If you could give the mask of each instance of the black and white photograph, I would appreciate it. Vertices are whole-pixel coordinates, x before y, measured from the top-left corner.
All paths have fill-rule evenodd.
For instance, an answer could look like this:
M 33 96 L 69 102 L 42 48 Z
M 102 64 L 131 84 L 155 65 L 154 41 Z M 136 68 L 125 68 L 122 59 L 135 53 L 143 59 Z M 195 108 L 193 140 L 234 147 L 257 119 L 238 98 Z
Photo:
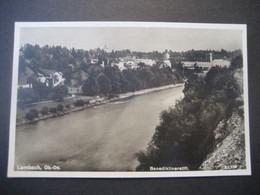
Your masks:
M 247 42 L 247 28 L 245 24 L 172 23 L 152 22 L 15 22 L 15 28 L 12 85 L 8 170 L 8 177 L 63 177 L 104 178 L 183 177 L 251 175 L 248 103 Z

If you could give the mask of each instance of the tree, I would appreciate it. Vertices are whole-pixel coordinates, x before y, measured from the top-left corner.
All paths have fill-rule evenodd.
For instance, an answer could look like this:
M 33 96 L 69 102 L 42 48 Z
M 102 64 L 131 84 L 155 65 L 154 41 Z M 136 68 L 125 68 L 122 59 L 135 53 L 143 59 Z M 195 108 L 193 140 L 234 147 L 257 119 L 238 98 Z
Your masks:
M 183 91 L 186 100 L 189 101 L 196 99 L 202 99 L 204 96 L 204 80 L 196 75 L 191 75 L 185 83 L 185 87 Z
M 26 44 L 23 49 L 23 53 L 25 58 L 27 59 L 31 59 L 31 58 L 35 57 L 35 49 L 33 45 L 27 44 Z
M 50 107 L 50 112 L 52 113 L 56 113 L 57 112 L 57 108 L 56 107 L 52 107 L 51 109 Z
M 59 104 L 57 107 L 58 112 L 59 111 L 63 111 L 64 107 L 62 104 Z
M 73 104 L 76 106 L 84 106 L 84 101 L 82 100 L 78 100 Z
M 222 67 L 216 66 L 210 69 L 205 78 L 205 90 L 206 90 L 208 94 L 214 93 L 216 91 L 224 90 L 228 98 L 233 99 L 239 95 L 241 93 L 238 85 L 233 75 L 234 73 L 233 71 L 226 67 Z
M 104 69 L 104 73 L 110 81 L 111 85 L 111 92 L 113 93 L 117 93 L 115 94 L 121 93 L 121 87 L 120 78 L 122 75 L 122 74 L 118 68 L 117 66 L 113 67 L 107 67 Z
M 39 113 L 37 109 L 33 109 L 29 110 L 28 114 L 27 112 L 25 118 L 32 121 L 33 119 L 37 117 Z
M 31 121 L 35 118 L 32 113 L 28 112 L 28 114 L 27 112 L 25 118 Z
M 48 87 L 43 83 L 35 81 L 34 81 L 32 85 L 33 85 L 33 88 L 36 93 L 39 97 L 39 99 L 45 98 L 50 96 L 49 95 L 51 94 L 51 91 L 52 89 Z
M 111 85 L 110 81 L 106 75 L 103 74 L 99 76 L 97 81 L 98 81 L 99 86 L 100 90 L 100 93 L 105 94 L 109 94 L 111 91 Z
M 83 86 L 82 85 L 82 89 L 85 95 L 93 96 L 98 94 L 99 90 L 99 86 L 97 80 L 95 78 L 91 77 L 89 77 L 85 82 Z
M 66 86 L 64 85 L 59 85 L 53 88 L 53 99 L 59 99 L 57 100 L 62 101 L 63 99 L 63 97 L 67 96 L 68 92 L 68 90 Z
M 31 109 L 30 112 L 36 117 L 37 117 L 39 113 L 37 109 Z
M 46 106 L 42 108 L 40 112 L 42 113 L 40 114 L 47 114 L 49 110 L 50 109 Z
M 25 61 L 25 60 L 23 56 L 19 56 L 19 71 L 18 72 L 20 77 L 20 74 L 24 72 L 26 68 L 27 64 Z
M 35 91 L 34 89 L 30 88 L 19 88 L 18 91 L 18 99 L 19 103 L 30 103 L 34 101 L 36 101 L 40 98 L 39 97 Z
M 243 66 L 243 59 L 242 54 L 239 55 L 233 58 L 232 62 L 231 63 L 231 67 L 234 68 L 242 68 Z

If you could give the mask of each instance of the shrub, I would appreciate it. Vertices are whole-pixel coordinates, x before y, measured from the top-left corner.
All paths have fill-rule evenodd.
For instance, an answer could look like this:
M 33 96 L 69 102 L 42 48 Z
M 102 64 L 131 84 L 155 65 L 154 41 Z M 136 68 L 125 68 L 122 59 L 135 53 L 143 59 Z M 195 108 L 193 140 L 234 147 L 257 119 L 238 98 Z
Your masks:
M 39 113 L 37 109 L 32 109 L 27 113 L 26 114 L 25 118 L 32 121 L 33 119 L 37 117 Z
M 46 106 L 42 108 L 40 112 L 42 113 L 40 114 L 47 114 L 49 110 L 50 109 Z
M 77 106 L 83 106 L 84 105 L 84 101 L 82 100 L 77 100 L 74 105 Z
M 52 113 L 56 113 L 57 112 L 57 108 L 53 107 L 51 108 L 50 109 L 51 114 Z
M 72 106 L 69 104 L 68 104 L 64 107 L 69 108 Z
M 26 114 L 25 118 L 32 121 L 34 118 L 33 114 L 29 112 L 27 113 Z
M 32 109 L 28 112 L 32 113 L 35 117 L 37 117 L 39 113 L 37 109 Z
M 62 104 L 59 104 L 57 107 L 58 112 L 59 111 L 62 111 L 64 107 Z

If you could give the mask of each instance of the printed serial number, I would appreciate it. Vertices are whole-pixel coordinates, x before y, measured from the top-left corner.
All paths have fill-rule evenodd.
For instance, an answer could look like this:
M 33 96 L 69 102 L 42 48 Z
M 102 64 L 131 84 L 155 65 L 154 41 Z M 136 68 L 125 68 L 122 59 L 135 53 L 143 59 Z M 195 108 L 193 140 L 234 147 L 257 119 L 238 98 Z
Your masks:
M 225 164 L 224 169 L 230 169 L 228 170 L 236 169 L 239 167 L 236 165 L 226 165 Z

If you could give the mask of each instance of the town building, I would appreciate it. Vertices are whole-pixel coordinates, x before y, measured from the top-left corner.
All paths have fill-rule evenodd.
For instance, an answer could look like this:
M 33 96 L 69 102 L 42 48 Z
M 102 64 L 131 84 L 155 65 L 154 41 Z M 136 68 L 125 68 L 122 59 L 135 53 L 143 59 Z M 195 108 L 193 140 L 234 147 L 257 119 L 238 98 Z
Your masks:
M 164 55 L 164 61 L 163 61 L 165 65 L 171 67 L 170 56 L 170 54 L 166 51 Z
M 42 74 L 38 73 L 38 77 L 35 79 L 39 82 L 44 84 L 48 87 L 55 87 L 59 85 L 63 85 L 65 80 L 65 78 L 63 78 L 63 74 L 60 72 L 54 72 L 54 73 L 47 75 L 49 76 L 45 76 Z
M 196 67 L 202 68 L 204 70 L 208 70 L 213 66 L 219 66 L 223 67 L 225 66 L 229 67 L 231 63 L 230 62 L 229 60 L 219 59 L 214 59 L 213 61 L 213 54 L 211 53 L 209 53 L 209 60 L 208 62 L 192 61 L 181 61 L 181 65 L 182 63 L 183 67 L 185 67 L 189 69 L 194 69 Z
M 24 89 L 28 88 L 32 88 L 32 84 L 26 84 L 22 85 L 18 85 L 18 88 L 23 88 Z

